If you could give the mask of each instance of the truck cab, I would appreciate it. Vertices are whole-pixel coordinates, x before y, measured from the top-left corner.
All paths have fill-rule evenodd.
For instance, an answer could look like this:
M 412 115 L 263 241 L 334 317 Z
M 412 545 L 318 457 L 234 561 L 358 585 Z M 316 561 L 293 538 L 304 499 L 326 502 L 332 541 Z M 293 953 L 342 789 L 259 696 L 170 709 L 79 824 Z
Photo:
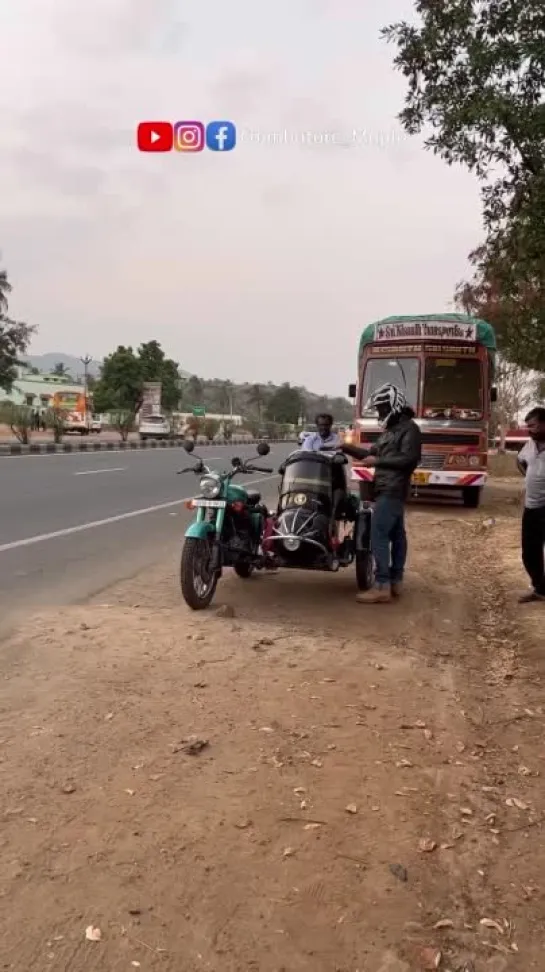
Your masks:
M 439 314 L 422 316 L 389 318 L 365 328 L 360 343 L 357 386 L 350 386 L 349 393 L 355 400 L 354 425 L 346 440 L 364 448 L 372 445 L 380 435 L 376 414 L 369 407 L 369 401 L 374 391 L 384 384 L 394 384 L 403 391 L 422 433 L 422 460 L 412 479 L 414 490 L 460 491 L 465 506 L 472 507 L 479 505 L 482 488 L 487 480 L 488 437 L 491 403 L 496 399 L 493 384 L 496 348 L 494 330 L 488 323 L 459 314 Z M 354 461 L 351 478 L 359 482 L 362 499 L 368 499 L 372 492 L 373 471 Z

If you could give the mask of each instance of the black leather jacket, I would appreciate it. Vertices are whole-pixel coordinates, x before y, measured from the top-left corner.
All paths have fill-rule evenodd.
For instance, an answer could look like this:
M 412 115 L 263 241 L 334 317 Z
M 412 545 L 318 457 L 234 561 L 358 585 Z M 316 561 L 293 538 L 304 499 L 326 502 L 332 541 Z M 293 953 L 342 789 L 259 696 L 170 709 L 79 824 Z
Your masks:
M 347 444 L 342 447 L 346 454 L 356 459 L 364 459 L 371 455 L 376 456 L 376 462 L 373 494 L 375 498 L 382 495 L 405 500 L 408 496 L 412 474 L 421 461 L 422 433 L 413 418 L 414 413 L 408 407 L 399 417 L 395 417 L 388 427 L 379 437 L 375 445 L 369 449 L 365 449 Z

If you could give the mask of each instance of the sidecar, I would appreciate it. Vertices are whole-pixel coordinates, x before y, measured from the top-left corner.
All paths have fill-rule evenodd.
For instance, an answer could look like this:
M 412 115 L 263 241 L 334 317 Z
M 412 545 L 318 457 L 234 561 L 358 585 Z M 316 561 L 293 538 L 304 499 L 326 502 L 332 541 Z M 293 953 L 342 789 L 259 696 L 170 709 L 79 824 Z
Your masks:
M 372 583 L 372 560 L 370 550 L 370 528 L 371 510 L 347 489 L 346 472 L 347 459 L 343 454 L 297 450 L 286 459 L 279 470 L 281 477 L 278 505 L 266 541 L 269 555 L 273 556 L 277 567 L 311 570 L 337 571 L 356 562 L 358 587 L 366 590 Z

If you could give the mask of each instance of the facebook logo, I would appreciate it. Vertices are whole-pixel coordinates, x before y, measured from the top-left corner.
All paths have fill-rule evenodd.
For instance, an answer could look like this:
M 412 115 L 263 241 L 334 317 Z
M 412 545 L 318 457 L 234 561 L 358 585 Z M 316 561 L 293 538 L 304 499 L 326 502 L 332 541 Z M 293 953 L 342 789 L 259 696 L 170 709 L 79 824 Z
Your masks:
M 208 149 L 219 152 L 230 151 L 236 146 L 236 127 L 231 121 L 213 121 L 208 124 L 206 130 L 206 142 Z

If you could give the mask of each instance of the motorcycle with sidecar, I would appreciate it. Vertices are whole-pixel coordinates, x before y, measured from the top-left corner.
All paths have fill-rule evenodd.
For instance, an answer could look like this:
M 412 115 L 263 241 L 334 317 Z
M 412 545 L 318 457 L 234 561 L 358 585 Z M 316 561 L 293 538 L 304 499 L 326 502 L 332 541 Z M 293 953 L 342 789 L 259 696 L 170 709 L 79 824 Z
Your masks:
M 256 456 L 246 461 L 234 456 L 229 470 L 222 472 L 211 470 L 198 455 L 196 465 L 180 470 L 178 475 L 193 471 L 199 478 L 200 494 L 186 504 L 197 514 L 185 533 L 180 575 L 182 595 L 190 608 L 200 611 L 210 605 L 224 568 L 231 566 L 240 578 L 248 579 L 255 571 L 285 568 L 304 570 L 337 571 L 354 563 L 359 590 L 368 590 L 373 584 L 373 565 L 370 547 L 371 505 L 348 491 L 346 479 L 347 457 L 339 452 L 297 450 L 287 457 L 279 468 L 280 481 L 277 508 L 270 513 L 262 501 L 261 494 L 233 482 L 235 476 L 255 473 L 272 474 L 274 469 L 256 465 L 254 460 L 269 454 L 270 448 L 266 442 L 259 442 Z M 192 454 L 195 448 L 193 440 L 186 440 L 183 445 L 187 453 Z
M 297 450 L 285 460 L 279 470 L 281 477 L 277 509 L 268 528 L 263 544 L 265 554 L 272 557 L 275 567 L 309 570 L 334 571 L 355 564 L 357 584 L 360 590 L 368 590 L 373 584 L 373 564 L 370 546 L 372 508 L 370 503 L 362 503 L 356 495 L 349 492 L 346 480 L 347 457 L 342 452 L 326 450 L 316 452 Z

